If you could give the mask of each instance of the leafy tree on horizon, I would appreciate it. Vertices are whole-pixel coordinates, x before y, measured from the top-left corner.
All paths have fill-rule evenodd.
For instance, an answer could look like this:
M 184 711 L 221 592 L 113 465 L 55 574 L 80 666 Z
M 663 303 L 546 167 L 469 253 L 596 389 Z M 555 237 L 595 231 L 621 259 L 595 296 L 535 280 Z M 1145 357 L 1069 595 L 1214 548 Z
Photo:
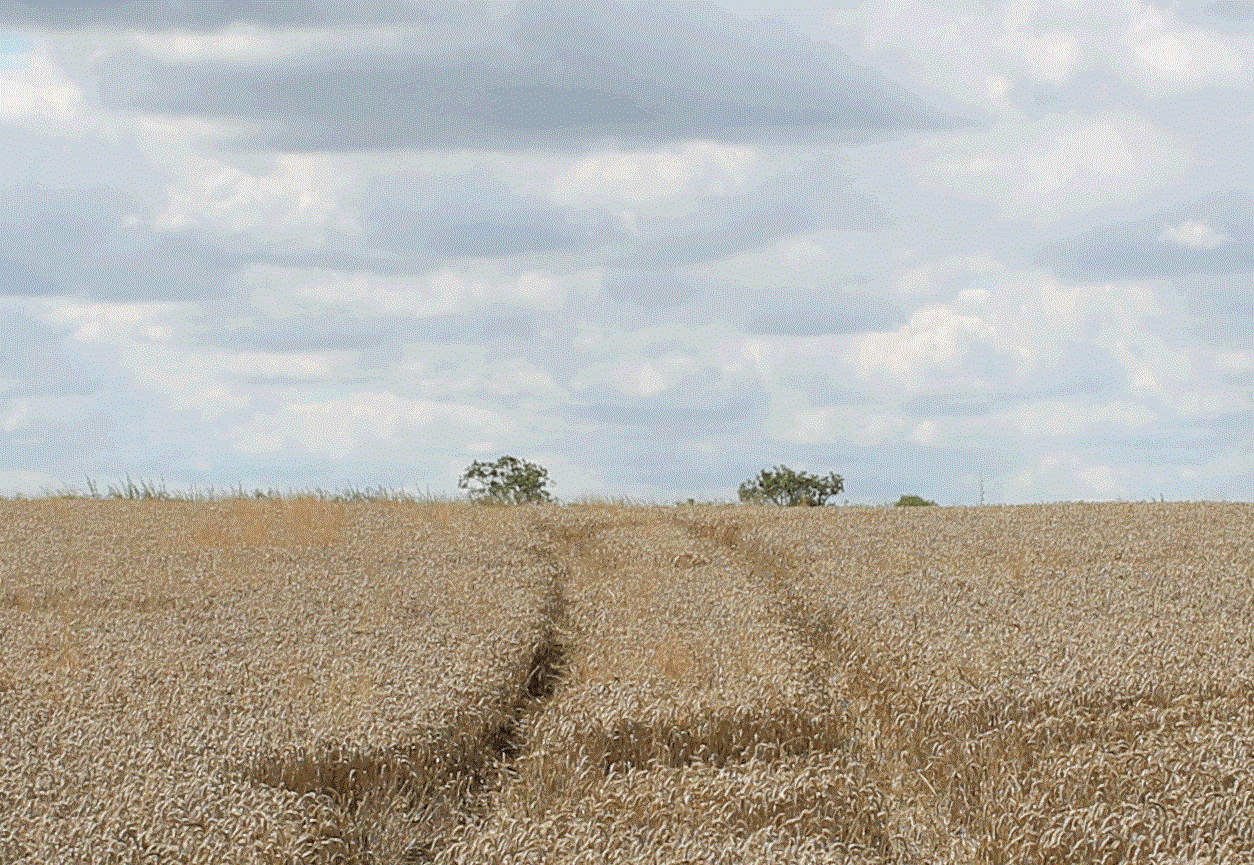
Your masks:
M 770 470 L 761 470 L 757 476 L 742 483 L 739 488 L 740 502 L 767 502 L 780 506 L 822 506 L 844 490 L 844 478 L 833 472 L 824 477 L 803 471 L 799 472 L 780 465 Z
M 499 458 L 493 463 L 473 461 L 458 482 L 459 488 L 470 490 L 470 497 L 478 503 L 513 504 L 548 502 L 553 499 L 545 488 L 549 482 L 547 470 L 537 464 L 508 455 Z

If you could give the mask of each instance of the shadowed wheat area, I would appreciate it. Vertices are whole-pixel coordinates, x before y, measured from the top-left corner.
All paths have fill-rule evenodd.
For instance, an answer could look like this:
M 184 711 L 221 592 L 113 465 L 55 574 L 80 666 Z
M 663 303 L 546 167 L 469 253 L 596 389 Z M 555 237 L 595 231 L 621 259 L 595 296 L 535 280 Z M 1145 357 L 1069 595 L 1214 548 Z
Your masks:
M 648 862 L 1116 863 L 1249 861 L 1254 855 L 1254 505 L 1124 504 L 915 509 L 595 506 L 489 508 L 450 503 L 334 502 L 295 498 L 212 502 L 43 500 L 0 503 L 0 861 L 313 863 Z

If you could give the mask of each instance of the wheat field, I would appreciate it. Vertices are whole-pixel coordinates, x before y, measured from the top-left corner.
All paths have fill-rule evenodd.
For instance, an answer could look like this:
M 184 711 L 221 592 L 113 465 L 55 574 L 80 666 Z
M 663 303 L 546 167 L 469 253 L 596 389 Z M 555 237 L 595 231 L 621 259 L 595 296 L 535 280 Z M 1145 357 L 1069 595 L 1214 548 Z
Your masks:
M 971 508 L 779 508 L 605 504 L 487 507 L 454 502 L 336 501 L 300 496 L 139 502 L 65 497 L 0 502 L 0 861 L 7 863 L 724 863 L 1192 863 L 1254 860 L 1254 505 L 1209 503 L 1077 504 Z

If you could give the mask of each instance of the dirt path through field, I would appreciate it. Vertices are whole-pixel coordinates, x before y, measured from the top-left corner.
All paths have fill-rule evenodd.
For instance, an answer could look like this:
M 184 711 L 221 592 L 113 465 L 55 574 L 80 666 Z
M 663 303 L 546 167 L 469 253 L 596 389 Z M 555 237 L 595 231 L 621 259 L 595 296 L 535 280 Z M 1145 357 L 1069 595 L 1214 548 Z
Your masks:
M 778 596 L 735 549 L 676 520 L 669 509 L 597 510 L 548 512 L 536 524 L 565 580 L 562 678 L 551 698 L 521 720 L 517 732 L 520 752 L 507 769 L 490 818 L 468 830 L 445 854 L 449 861 L 493 861 L 539 854 L 600 855 L 606 861 L 675 861 L 682 851 L 758 861 L 804 861 L 840 853 L 856 861 L 882 861 L 891 853 L 882 824 L 885 792 L 866 768 L 849 756 L 854 726 L 847 702 L 832 696 L 817 671 L 825 668 L 812 644 L 800 639 Z
M 693 535 L 664 514 L 645 513 L 639 520 L 605 522 L 559 514 L 544 527 L 554 541 L 553 552 L 568 574 L 567 593 L 575 650 L 570 657 L 570 684 L 574 687 L 601 687 L 616 683 L 644 690 L 725 692 L 763 689 L 794 690 L 801 685 L 797 675 L 807 665 L 804 648 L 793 644 L 773 622 L 770 601 L 728 548 Z

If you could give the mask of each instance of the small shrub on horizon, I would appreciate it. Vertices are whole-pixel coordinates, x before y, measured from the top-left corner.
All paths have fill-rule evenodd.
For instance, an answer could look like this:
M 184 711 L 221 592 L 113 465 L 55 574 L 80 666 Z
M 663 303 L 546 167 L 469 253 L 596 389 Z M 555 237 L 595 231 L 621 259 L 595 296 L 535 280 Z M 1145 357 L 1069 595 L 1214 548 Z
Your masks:
M 903 494 L 895 504 L 895 507 L 936 506 L 935 501 L 925 499 L 920 496 L 912 494 Z

